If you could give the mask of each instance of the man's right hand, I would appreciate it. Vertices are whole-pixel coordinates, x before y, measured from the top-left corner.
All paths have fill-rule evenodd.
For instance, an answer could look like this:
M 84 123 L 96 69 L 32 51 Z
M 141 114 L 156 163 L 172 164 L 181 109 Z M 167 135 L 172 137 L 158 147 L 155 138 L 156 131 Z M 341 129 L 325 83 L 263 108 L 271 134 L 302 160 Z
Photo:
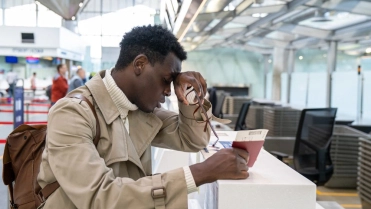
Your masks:
M 197 187 L 201 185 L 206 183 L 210 183 L 220 179 L 245 179 L 249 176 L 247 163 L 249 159 L 249 155 L 247 151 L 241 149 L 233 148 L 226 149 L 222 149 L 213 155 L 203 162 L 190 166 L 191 171 Z

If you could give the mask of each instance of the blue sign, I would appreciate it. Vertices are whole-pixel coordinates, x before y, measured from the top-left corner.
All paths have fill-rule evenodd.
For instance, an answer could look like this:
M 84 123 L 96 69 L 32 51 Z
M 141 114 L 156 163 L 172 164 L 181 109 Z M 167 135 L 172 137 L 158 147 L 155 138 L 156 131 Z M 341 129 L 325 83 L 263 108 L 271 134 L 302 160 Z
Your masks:
M 24 122 L 24 87 L 22 86 L 16 86 L 14 87 L 13 96 L 13 101 L 14 123 L 14 129 L 23 124 Z

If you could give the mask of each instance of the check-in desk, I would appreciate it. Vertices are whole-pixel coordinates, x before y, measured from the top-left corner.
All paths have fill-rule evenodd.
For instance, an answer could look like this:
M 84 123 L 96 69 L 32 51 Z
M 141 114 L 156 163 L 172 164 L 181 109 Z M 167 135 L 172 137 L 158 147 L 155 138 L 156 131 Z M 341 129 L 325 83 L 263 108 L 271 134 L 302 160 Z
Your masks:
M 253 167 L 249 171 L 250 177 L 244 180 L 219 180 L 211 184 L 201 185 L 199 192 L 192 197 L 197 199 L 200 204 L 201 208 L 208 209 L 296 209 L 322 209 L 322 207 L 316 204 L 316 185 L 302 176 L 286 165 L 264 150 L 261 151 L 258 158 Z M 214 152 L 210 151 L 202 154 L 199 159 L 203 160 Z

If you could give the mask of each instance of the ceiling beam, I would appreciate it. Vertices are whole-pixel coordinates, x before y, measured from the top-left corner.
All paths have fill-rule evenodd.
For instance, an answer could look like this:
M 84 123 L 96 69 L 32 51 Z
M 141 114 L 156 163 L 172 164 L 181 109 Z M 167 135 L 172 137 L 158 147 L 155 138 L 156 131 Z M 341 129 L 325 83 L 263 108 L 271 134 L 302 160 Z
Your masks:
M 371 14 L 371 3 L 370 1 L 350 0 L 332 0 L 330 1 L 326 1 L 322 4 L 307 5 L 305 6 L 312 7 L 322 8 L 325 9 L 338 11 L 349 12 L 355 14 L 366 15 L 370 16 Z
M 265 17 L 260 19 L 246 28 L 246 29 L 240 32 L 233 35 L 226 39 L 227 41 L 232 40 L 244 35 L 249 32 L 259 27 L 271 25 L 270 23 L 275 19 L 287 13 L 304 4 L 310 0 L 294 0 L 286 4 L 286 6 L 284 7 L 279 11 L 275 13 L 269 15 Z
M 274 26 L 274 29 L 278 31 L 289 33 L 296 34 L 309 37 L 312 37 L 324 39 L 330 39 L 333 34 L 333 32 L 329 30 L 326 30 L 314 28 L 311 27 L 298 25 L 286 23 L 279 23 Z
M 202 38 L 201 39 L 197 44 L 197 46 L 201 44 L 206 40 L 213 34 L 215 33 L 221 28 L 229 22 L 234 19 L 234 17 L 238 16 L 243 12 L 250 6 L 254 3 L 254 0 L 244 0 L 238 5 L 236 7 L 232 12 L 231 10 L 229 15 L 228 15 L 224 18 L 220 20 L 220 22 L 211 29 L 203 34 Z
M 363 33 L 363 32 L 367 31 L 371 31 L 371 21 L 369 20 L 358 24 L 349 26 L 341 29 L 336 30 L 334 33 L 333 39 L 335 40 L 339 40 L 344 39 L 351 38 Z

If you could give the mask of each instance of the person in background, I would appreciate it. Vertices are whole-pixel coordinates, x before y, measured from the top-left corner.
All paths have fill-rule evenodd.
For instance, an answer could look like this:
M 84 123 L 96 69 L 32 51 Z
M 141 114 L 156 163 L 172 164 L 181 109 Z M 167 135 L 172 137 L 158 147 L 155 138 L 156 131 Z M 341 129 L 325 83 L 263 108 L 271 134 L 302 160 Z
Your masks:
M 71 79 L 69 86 L 68 91 L 69 92 L 83 85 L 84 85 L 83 79 L 86 77 L 85 74 L 85 73 L 84 69 L 80 68 L 76 71 L 76 75 Z
M 30 83 L 31 81 L 31 89 L 33 92 L 33 96 L 35 96 L 36 86 L 36 72 L 34 72 L 32 77 L 31 78 Z
M 9 94 L 9 98 L 13 97 L 13 90 L 16 84 L 17 78 L 18 80 L 18 75 L 11 69 L 7 74 L 6 79 L 9 85 L 8 94 Z
M 91 72 L 89 78 L 89 80 L 93 78 L 96 74 L 96 72 Z
M 66 77 L 65 79 L 65 75 L 67 71 L 67 66 L 64 64 L 59 64 L 57 67 L 58 75 L 54 77 L 51 92 L 51 105 L 53 105 L 60 99 L 64 97 L 67 93 L 68 87 L 68 83 Z

